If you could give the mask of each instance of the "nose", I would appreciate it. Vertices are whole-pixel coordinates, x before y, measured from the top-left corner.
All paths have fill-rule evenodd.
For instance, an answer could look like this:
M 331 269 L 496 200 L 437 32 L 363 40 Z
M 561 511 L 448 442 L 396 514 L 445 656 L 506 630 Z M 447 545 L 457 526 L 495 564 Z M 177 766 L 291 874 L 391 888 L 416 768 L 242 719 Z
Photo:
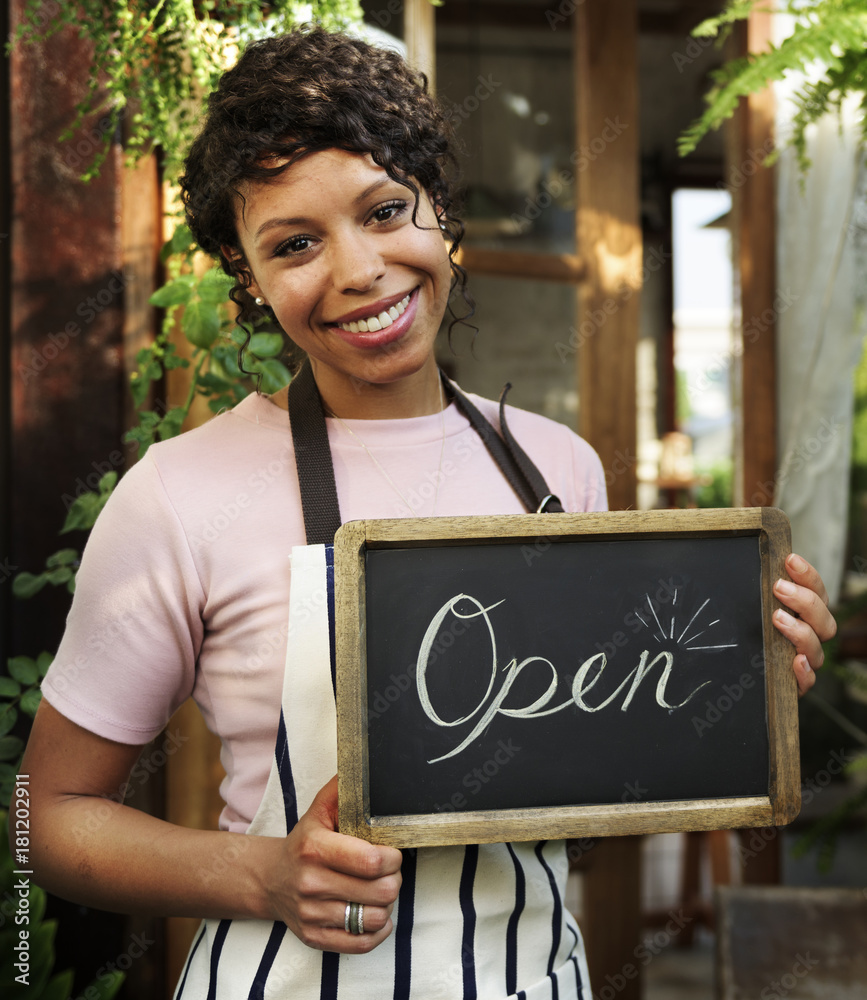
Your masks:
M 385 263 L 377 245 L 375 237 L 357 229 L 353 231 L 342 233 L 332 246 L 332 263 L 334 284 L 340 292 L 365 292 L 370 290 L 376 282 L 385 272 Z

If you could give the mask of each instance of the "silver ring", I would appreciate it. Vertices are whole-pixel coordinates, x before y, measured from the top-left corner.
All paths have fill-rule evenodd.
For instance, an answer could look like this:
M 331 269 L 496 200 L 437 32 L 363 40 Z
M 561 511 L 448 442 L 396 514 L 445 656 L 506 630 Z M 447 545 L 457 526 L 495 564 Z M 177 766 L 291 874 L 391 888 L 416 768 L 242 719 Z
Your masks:
M 350 931 L 350 923 L 351 903 L 347 902 L 345 907 L 344 928 L 347 933 L 351 932 Z
M 345 928 L 350 934 L 359 935 L 364 933 L 363 920 L 363 904 L 355 903 L 347 903 L 345 919 Z

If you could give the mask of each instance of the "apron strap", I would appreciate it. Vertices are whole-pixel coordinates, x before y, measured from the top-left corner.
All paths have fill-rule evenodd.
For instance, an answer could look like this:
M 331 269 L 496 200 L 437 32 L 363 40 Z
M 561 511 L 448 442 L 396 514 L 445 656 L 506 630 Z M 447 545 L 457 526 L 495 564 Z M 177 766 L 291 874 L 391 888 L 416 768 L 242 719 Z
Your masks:
M 308 359 L 290 384 L 288 392 L 288 411 L 292 431 L 305 527 L 307 544 L 332 544 L 341 520 L 332 459 L 322 403 Z M 464 393 L 441 373 L 445 391 L 453 397 L 460 412 L 467 418 L 501 471 L 529 512 L 557 513 L 564 511 L 559 499 L 551 493 L 542 474 L 513 437 L 506 422 L 505 399 L 511 385 L 504 386 L 499 403 L 502 437 Z
M 294 446 L 297 472 L 301 496 L 307 544 L 332 544 L 336 533 L 342 522 L 336 488 L 333 465 L 322 402 L 309 361 L 305 360 L 303 366 L 290 383 L 288 394 L 288 411 Z
M 454 397 L 457 407 L 471 423 L 494 460 L 529 512 L 544 513 L 562 513 L 563 508 L 559 499 L 551 493 L 541 473 L 510 432 L 506 420 L 505 401 L 512 384 L 506 383 L 502 391 L 499 402 L 499 419 L 502 438 L 477 408 L 456 385 L 447 381 L 444 375 L 442 377 L 447 389 Z

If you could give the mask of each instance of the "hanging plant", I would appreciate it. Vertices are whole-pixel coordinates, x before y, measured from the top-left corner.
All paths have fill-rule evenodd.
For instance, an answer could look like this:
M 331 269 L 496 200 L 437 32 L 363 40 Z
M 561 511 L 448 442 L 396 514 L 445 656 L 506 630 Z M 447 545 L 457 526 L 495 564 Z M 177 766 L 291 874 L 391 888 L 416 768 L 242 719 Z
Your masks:
M 26 0 L 21 21 L 10 43 L 41 41 L 68 27 L 92 46 L 94 68 L 84 98 L 77 107 L 77 116 L 61 138 L 71 138 L 86 120 L 99 119 L 102 141 L 82 176 L 87 179 L 97 176 L 119 127 L 124 124 L 126 149 L 133 159 L 160 147 L 166 159 L 166 174 L 173 177 L 192 137 L 200 99 L 214 88 L 220 75 L 235 60 L 239 46 L 253 38 L 281 34 L 308 20 L 335 31 L 361 21 L 362 15 L 358 0 L 270 0 L 119 0 L 79 0 L 69 3 L 52 0 Z

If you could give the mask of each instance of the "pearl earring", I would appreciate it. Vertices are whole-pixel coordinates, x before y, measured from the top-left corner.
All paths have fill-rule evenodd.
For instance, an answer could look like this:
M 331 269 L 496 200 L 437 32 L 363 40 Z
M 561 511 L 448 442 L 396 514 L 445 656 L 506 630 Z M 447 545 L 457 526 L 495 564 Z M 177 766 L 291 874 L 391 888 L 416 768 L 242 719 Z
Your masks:
M 255 299 L 255 302 L 257 306 L 262 307 L 265 303 L 265 299 L 261 296 L 257 296 Z

